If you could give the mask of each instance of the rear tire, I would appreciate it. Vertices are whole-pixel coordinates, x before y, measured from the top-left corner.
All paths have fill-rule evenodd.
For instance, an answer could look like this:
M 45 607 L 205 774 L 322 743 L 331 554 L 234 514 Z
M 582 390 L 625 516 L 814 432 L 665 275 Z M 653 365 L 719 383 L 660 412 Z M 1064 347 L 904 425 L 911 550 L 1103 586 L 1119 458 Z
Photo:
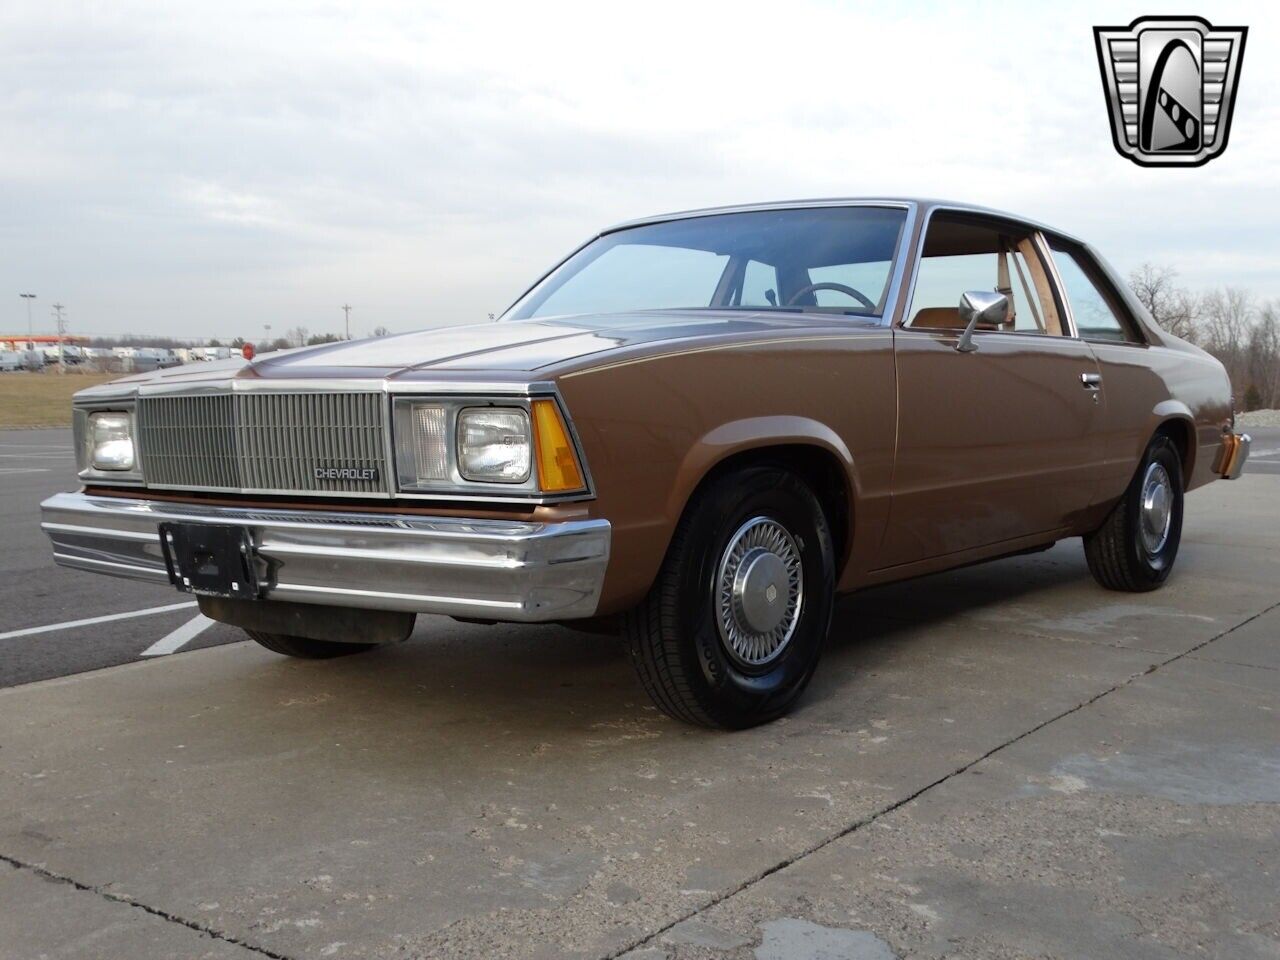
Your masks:
M 780 467 L 756 466 L 725 473 L 694 495 L 676 529 L 661 570 L 647 598 L 624 618 L 627 646 L 639 680 L 657 707 L 675 719 L 703 726 L 738 729 L 764 723 L 785 713 L 801 694 L 816 668 L 830 624 L 834 592 L 835 562 L 830 528 L 817 497 L 802 480 Z
M 1090 571 L 1099 584 L 1108 589 L 1131 592 L 1146 592 L 1160 587 L 1170 574 L 1180 545 L 1184 500 L 1181 458 L 1177 447 L 1166 434 L 1158 434 L 1151 442 L 1127 490 L 1098 530 L 1084 537 L 1085 554 Z
M 277 654 L 304 659 L 326 659 L 368 652 L 381 644 L 333 642 L 292 635 L 273 633 L 246 629 L 244 632 L 252 639 L 265 648 Z

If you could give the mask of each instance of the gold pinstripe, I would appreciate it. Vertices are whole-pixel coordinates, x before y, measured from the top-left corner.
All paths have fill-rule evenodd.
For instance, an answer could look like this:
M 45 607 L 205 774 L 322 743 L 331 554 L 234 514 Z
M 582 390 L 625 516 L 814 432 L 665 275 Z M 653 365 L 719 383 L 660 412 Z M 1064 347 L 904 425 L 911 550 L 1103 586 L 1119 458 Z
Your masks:
M 767 340 L 755 340 L 746 342 L 721 344 L 624 360 L 608 363 L 563 374 L 561 380 L 630 365 L 704 353 L 753 347 L 781 345 L 799 343 L 843 342 L 848 341 L 890 340 L 894 337 L 891 332 L 877 333 L 834 335 L 790 338 Z

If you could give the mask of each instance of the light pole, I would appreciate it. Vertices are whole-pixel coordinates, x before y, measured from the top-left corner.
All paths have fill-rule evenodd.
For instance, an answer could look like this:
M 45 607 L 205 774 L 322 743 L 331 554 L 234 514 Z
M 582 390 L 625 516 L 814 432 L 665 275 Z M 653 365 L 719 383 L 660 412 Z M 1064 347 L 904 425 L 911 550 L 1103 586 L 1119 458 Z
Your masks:
M 58 360 L 60 373 L 65 373 L 65 362 L 63 342 L 65 331 L 65 325 L 63 317 L 63 311 L 65 308 L 61 303 L 54 303 L 53 307 L 56 317 L 56 326 L 58 337 Z
M 18 295 L 26 301 L 28 317 L 28 334 L 29 340 L 33 337 L 32 318 L 32 301 L 38 296 L 33 293 L 22 293 Z
M 351 308 L 350 304 L 344 304 L 342 308 L 344 312 L 345 322 L 345 340 L 351 340 L 350 335 L 349 316 Z

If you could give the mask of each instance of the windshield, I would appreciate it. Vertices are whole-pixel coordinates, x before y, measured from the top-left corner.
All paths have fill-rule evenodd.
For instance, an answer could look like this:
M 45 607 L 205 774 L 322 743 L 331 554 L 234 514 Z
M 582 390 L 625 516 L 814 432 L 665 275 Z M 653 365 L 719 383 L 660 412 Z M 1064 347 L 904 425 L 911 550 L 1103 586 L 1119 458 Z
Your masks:
M 867 206 L 757 211 L 687 218 L 617 230 L 586 245 L 514 304 L 501 319 L 508 320 L 664 309 L 748 309 L 752 311 L 817 312 L 869 316 L 882 314 L 899 239 L 906 215 L 904 209 Z

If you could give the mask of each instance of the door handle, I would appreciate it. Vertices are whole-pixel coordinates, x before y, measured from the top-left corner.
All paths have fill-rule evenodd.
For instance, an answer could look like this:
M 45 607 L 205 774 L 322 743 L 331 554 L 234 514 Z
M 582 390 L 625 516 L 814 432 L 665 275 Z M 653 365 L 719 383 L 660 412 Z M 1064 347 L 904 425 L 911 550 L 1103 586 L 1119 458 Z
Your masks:
M 1101 375 L 1097 373 L 1081 373 L 1080 378 L 1083 388 L 1089 391 L 1097 391 L 1101 388 L 1102 379 Z

